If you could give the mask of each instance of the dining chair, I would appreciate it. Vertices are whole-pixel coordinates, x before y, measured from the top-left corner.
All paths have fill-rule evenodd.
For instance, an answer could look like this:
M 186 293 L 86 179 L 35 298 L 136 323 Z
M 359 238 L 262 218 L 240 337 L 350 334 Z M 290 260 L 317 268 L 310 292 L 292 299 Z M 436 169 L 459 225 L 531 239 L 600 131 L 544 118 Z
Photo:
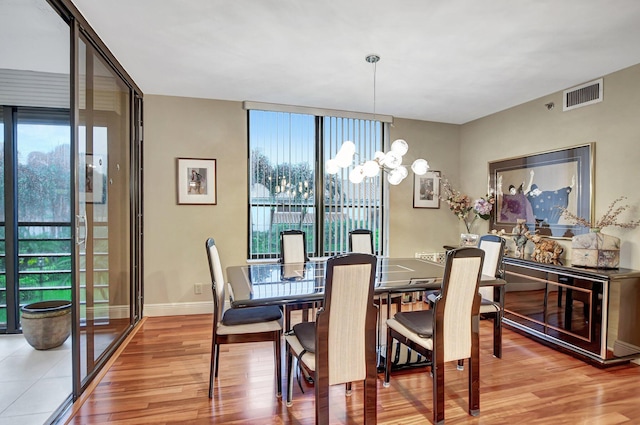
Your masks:
M 349 232 L 349 238 L 348 242 L 349 248 L 349 252 L 353 252 L 371 254 L 375 254 L 374 252 L 373 235 L 371 230 L 367 229 L 356 229 Z
M 303 264 L 309 260 L 306 249 L 306 235 L 304 231 L 295 229 L 290 229 L 280 232 L 280 262 L 284 265 L 291 267 L 292 264 Z M 286 304 L 283 308 L 285 316 L 285 331 L 291 330 L 291 313 L 295 310 L 302 310 L 302 321 L 308 321 L 309 315 L 309 310 L 315 308 L 315 303 L 299 303 L 297 304 Z
M 349 252 L 357 252 L 370 254 L 374 254 L 373 233 L 368 229 L 356 229 L 349 232 Z M 416 364 L 424 362 L 417 354 L 406 347 L 402 347 L 399 343 L 393 348 L 393 358 L 398 360 L 394 364 Z M 396 312 L 401 311 L 402 301 L 404 293 L 390 295 L 391 303 L 388 308 L 392 305 L 396 305 Z M 386 304 L 388 299 L 386 295 L 374 295 L 374 302 L 378 305 Z M 379 313 L 380 319 L 383 315 L 383 309 L 379 308 Z M 382 325 L 378 332 L 384 332 Z M 381 319 L 380 323 L 383 323 Z
M 503 309 L 502 300 L 494 300 L 494 287 L 488 286 L 486 287 L 480 287 L 479 291 L 482 297 L 480 308 L 480 312 L 483 317 L 491 318 L 493 321 L 493 346 L 494 356 L 498 358 L 502 358 L 502 325 Z M 478 248 L 485 252 L 485 258 L 483 264 L 482 274 L 488 276 L 494 276 L 498 279 L 504 278 L 503 261 L 503 256 L 505 245 L 505 241 L 502 237 L 492 234 L 485 234 L 479 238 Z M 438 294 L 438 291 L 430 291 L 427 297 L 431 307 L 435 298 Z M 459 368 L 462 369 L 463 365 L 463 361 L 459 361 Z
M 306 233 L 301 230 L 291 229 L 280 232 L 280 261 L 285 264 L 296 263 L 303 263 L 309 260 L 306 249 Z
M 255 342 L 261 342 L 272 341 L 274 346 L 274 361 L 276 376 L 276 395 L 280 398 L 282 392 L 281 375 L 281 341 L 283 325 L 282 320 L 282 312 L 278 306 L 266 306 L 231 309 L 225 309 L 225 283 L 217 247 L 213 238 L 207 238 L 206 243 L 206 248 L 212 282 L 213 300 L 213 319 L 211 357 L 209 384 L 209 398 L 213 397 L 213 384 L 218 375 L 220 348 L 220 344 Z
M 479 287 L 479 291 L 482 297 L 480 308 L 480 313 L 482 316 L 492 318 L 493 322 L 493 346 L 494 356 L 498 358 L 502 358 L 502 326 L 503 306 L 501 300 L 494 299 L 494 287 Z M 482 235 L 479 241 L 478 247 L 483 250 L 485 254 L 482 271 L 482 275 L 493 276 L 499 279 L 504 278 L 504 272 L 502 267 L 505 244 L 505 239 L 497 235 L 491 234 Z
M 479 312 L 481 297 L 478 291 L 485 252 L 478 248 L 468 247 L 449 250 L 446 255 L 444 275 L 440 293 L 434 300 L 433 309 L 398 313 L 387 321 L 387 342 L 384 386 L 389 387 L 391 367 L 391 343 L 394 338 L 430 359 L 433 378 L 433 411 L 434 423 L 443 423 L 445 415 L 444 406 L 444 363 L 464 359 L 470 359 L 469 374 L 469 397 L 468 413 L 473 416 L 479 415 Z
M 287 367 L 288 373 L 287 406 L 292 405 L 293 381 L 295 370 L 293 359 L 296 358 L 299 366 L 313 376 L 315 384 L 315 400 L 316 424 L 329 424 L 329 386 L 360 381 L 364 381 L 364 424 L 376 424 L 377 385 L 376 344 L 376 309 L 373 302 L 377 258 L 371 254 L 349 253 L 335 256 L 327 260 L 324 299 L 323 307 L 318 311 L 316 321 L 296 324 L 291 332 L 284 335 L 287 346 Z

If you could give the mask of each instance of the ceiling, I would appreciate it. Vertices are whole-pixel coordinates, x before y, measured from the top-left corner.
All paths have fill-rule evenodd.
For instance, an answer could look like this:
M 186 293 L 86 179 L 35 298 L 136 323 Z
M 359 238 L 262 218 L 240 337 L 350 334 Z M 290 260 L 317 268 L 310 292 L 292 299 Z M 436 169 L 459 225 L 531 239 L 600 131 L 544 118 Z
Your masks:
M 245 100 L 392 115 L 396 117 L 460 124 L 584 83 L 640 62 L 640 1 L 634 0 L 406 0 L 394 2 L 381 0 L 72 0 L 84 16 L 145 94 L 151 94 L 241 101 Z M 375 102 L 374 97 L 374 66 L 364 60 L 370 52 L 382 56 L 376 67 Z

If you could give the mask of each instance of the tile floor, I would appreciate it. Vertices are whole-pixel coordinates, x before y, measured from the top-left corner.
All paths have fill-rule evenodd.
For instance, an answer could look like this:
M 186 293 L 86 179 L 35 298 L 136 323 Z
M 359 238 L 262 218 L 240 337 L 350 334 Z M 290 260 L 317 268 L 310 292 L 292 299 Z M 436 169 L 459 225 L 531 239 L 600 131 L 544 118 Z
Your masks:
M 62 346 L 44 351 L 37 351 L 29 345 L 21 334 L 15 335 L 0 335 L 0 425 L 42 425 L 68 396 L 72 391 L 71 337 Z

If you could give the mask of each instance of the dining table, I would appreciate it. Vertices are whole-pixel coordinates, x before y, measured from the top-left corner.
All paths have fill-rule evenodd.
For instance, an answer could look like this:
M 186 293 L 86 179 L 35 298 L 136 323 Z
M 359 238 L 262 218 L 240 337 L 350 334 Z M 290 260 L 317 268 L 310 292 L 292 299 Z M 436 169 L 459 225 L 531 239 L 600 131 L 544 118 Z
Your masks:
M 231 308 L 243 308 L 256 306 L 293 304 L 322 301 L 324 297 L 325 269 L 328 257 L 324 258 L 313 258 L 303 263 L 254 262 L 243 265 L 226 267 L 229 290 Z M 386 296 L 387 307 L 391 305 L 392 295 L 440 289 L 445 269 L 444 264 L 420 258 L 396 258 L 379 256 L 377 262 L 374 294 L 381 297 Z M 494 276 L 481 275 L 480 286 L 494 286 L 494 297 L 503 307 L 505 281 Z M 380 308 L 378 322 L 377 363 L 379 371 L 383 370 L 384 360 L 383 355 L 385 351 L 381 333 L 383 326 L 386 322 L 382 320 Z M 410 359 L 401 367 L 424 366 L 424 360 L 413 364 Z M 386 308 L 386 318 L 390 317 L 390 308 Z M 498 321 L 503 315 L 499 314 Z

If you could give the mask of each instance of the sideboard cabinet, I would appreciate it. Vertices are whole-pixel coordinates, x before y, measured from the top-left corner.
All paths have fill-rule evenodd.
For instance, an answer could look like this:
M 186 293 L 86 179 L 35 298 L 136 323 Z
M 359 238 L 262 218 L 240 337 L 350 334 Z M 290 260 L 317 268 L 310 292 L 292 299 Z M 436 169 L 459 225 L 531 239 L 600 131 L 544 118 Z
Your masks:
M 603 365 L 621 362 L 640 357 L 640 271 L 625 269 L 610 270 L 581 268 L 568 265 L 545 264 L 526 259 L 505 256 L 504 263 L 506 285 L 505 290 L 503 323 L 553 345 L 569 350 L 586 359 Z

